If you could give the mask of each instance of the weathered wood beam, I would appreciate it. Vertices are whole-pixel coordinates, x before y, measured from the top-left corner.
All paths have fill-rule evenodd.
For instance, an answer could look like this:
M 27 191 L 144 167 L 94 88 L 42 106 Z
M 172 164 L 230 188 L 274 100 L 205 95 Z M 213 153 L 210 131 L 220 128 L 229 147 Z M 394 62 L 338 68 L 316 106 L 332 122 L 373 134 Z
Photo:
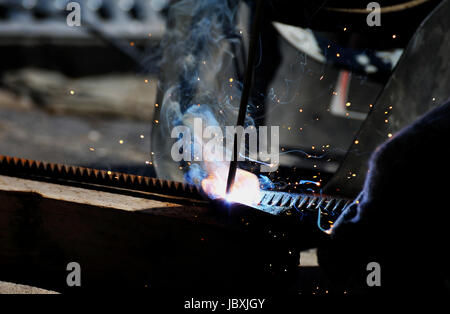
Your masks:
M 262 289 L 273 287 L 274 280 L 285 280 L 276 273 L 289 273 L 291 267 L 298 267 L 298 252 L 289 247 L 287 235 L 277 229 L 277 217 L 246 208 L 241 214 L 238 208 L 233 209 L 237 214 L 218 211 L 209 206 L 179 204 L 175 198 L 173 203 L 105 192 L 5 176 L 0 176 L 0 280 L 28 284 L 57 291 L 70 291 L 66 284 L 66 265 L 72 261 L 81 265 L 81 288 L 145 288 L 186 288 L 203 290 L 254 287 Z

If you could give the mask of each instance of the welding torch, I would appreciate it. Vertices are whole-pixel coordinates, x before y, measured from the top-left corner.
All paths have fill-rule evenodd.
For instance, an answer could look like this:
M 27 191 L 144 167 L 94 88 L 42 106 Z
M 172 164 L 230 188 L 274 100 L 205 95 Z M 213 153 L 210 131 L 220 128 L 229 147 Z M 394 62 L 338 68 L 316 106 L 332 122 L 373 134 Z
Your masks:
M 236 126 L 244 126 L 247 108 L 254 74 L 254 69 L 257 47 L 261 26 L 262 10 L 263 0 L 255 0 L 255 11 L 253 21 L 251 28 L 250 38 L 247 62 L 243 81 L 243 85 Z M 237 169 L 238 141 L 238 135 L 235 131 L 234 140 L 233 151 L 229 169 L 226 188 L 226 192 L 228 195 L 230 191 L 235 179 Z

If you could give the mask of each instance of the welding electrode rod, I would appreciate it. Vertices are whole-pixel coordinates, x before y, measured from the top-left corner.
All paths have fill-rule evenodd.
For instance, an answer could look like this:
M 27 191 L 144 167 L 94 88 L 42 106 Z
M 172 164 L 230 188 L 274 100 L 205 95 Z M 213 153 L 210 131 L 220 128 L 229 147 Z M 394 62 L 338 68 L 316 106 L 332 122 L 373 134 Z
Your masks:
M 258 40 L 262 13 L 262 0 L 256 0 L 256 8 L 252 27 L 246 68 L 244 76 L 242 93 L 240 103 L 237 121 L 237 126 L 244 126 L 248 102 L 252 83 L 254 68 Z M 232 160 L 231 158 L 227 181 L 226 192 L 228 194 L 234 182 L 237 168 L 238 142 L 237 132 L 234 133 L 234 142 Z

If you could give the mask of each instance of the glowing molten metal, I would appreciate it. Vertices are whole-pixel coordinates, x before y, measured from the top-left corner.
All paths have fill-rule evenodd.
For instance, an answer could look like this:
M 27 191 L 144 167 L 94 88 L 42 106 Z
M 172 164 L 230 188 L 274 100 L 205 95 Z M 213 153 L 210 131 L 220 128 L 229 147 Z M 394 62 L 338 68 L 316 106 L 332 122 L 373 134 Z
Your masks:
M 215 169 L 210 169 L 213 171 L 208 171 L 209 173 L 208 177 L 203 180 L 201 184 L 204 191 L 213 199 L 220 198 L 230 202 L 245 204 L 251 206 L 258 205 L 260 198 L 260 184 L 257 176 L 250 172 L 241 169 L 237 169 L 235 180 L 230 192 L 227 196 L 226 193 L 226 188 L 228 172 L 228 166 L 222 166 Z

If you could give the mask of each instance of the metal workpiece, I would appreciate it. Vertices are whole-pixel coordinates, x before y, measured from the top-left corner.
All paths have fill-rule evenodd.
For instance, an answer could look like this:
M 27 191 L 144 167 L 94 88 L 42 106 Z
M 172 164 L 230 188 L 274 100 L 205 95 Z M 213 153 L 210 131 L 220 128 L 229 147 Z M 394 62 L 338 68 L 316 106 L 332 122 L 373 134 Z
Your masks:
M 250 205 L 229 202 L 222 199 L 210 199 L 199 186 L 178 182 L 103 170 L 37 161 L 0 155 L 0 174 L 39 181 L 71 186 L 156 200 L 168 203 L 183 204 L 200 210 L 201 215 L 193 218 L 189 212 L 173 216 L 186 221 L 192 221 L 247 234 L 251 238 L 256 237 L 258 241 L 270 243 L 275 242 L 274 246 L 284 247 L 283 252 L 292 252 L 312 248 L 327 240 L 329 231 L 346 206 L 351 203 L 351 199 L 338 199 L 331 196 L 318 194 L 300 194 L 276 191 L 260 191 L 260 200 L 258 204 Z
M 90 168 L 53 163 L 0 155 L 0 170 L 1 174 L 69 185 L 73 185 L 96 189 L 111 191 L 122 194 L 136 194 L 143 197 L 172 199 L 182 201 L 202 202 L 203 206 L 207 206 L 209 199 L 199 186 L 190 184 L 161 179 Z M 350 202 L 350 199 L 337 199 L 327 195 L 301 194 L 276 191 L 267 191 L 261 190 L 259 203 L 249 207 L 273 215 L 288 215 L 292 212 L 300 212 L 304 213 L 321 211 L 337 217 Z M 224 200 L 216 200 L 212 203 L 220 207 L 248 207 L 240 204 L 230 203 Z
M 75 230 L 89 226 L 87 234 L 80 234 L 75 237 L 84 243 L 76 253 L 78 259 L 90 258 L 101 261 L 109 236 L 123 238 L 126 243 L 139 243 L 139 247 L 147 247 L 149 253 L 143 257 L 141 251 L 134 251 L 129 259 L 136 257 L 143 263 L 131 272 L 137 276 L 131 276 L 122 284 L 126 286 L 139 287 L 151 282 L 153 287 L 163 286 L 169 282 L 177 282 L 186 277 L 186 284 L 201 287 L 206 286 L 215 280 L 223 280 L 225 286 L 240 287 L 246 285 L 260 289 L 279 289 L 275 287 L 289 287 L 295 279 L 299 264 L 300 251 L 315 247 L 329 240 L 329 236 L 322 229 L 329 228 L 329 221 L 333 222 L 349 200 L 337 200 L 327 196 L 310 194 L 297 194 L 275 191 L 261 191 L 259 204 L 252 206 L 228 202 L 220 199 L 209 200 L 199 187 L 188 184 L 103 170 L 43 162 L 0 155 L 0 174 L 11 178 L 11 185 L 18 180 L 28 181 L 28 191 L 17 192 L 5 191 L 1 195 L 6 201 L 0 215 L 29 215 L 42 217 L 47 223 L 37 226 L 45 231 L 36 231 L 40 245 L 48 245 L 48 239 L 41 238 L 40 234 L 51 234 L 58 243 L 58 250 L 67 255 L 73 242 L 68 242 Z M 162 247 L 160 240 L 165 237 L 169 237 L 174 248 L 171 254 L 175 260 L 181 260 L 197 271 L 175 272 L 179 275 L 169 280 L 158 278 L 160 273 L 170 273 L 174 270 L 163 262 L 167 249 Z M 72 193 L 73 189 L 80 190 L 79 194 L 110 192 L 101 197 L 113 200 L 107 208 L 96 204 L 95 200 L 79 199 L 75 202 L 66 200 L 64 195 Z M 123 198 L 120 194 L 131 196 L 129 202 L 138 203 L 137 197 L 155 200 L 155 204 L 147 209 L 133 210 L 123 210 L 113 201 Z M 58 274 L 53 271 L 47 271 L 45 278 L 37 274 L 32 279 L 42 287 L 63 291 L 66 287 L 60 285 Z M 39 193 L 39 188 L 32 188 L 34 180 L 41 186 L 59 184 L 60 194 L 53 198 Z M 102 286 L 110 273 L 88 272 L 89 287 Z M 15 261 L 23 258 L 21 253 L 5 260 L 5 265 L 14 270 Z M 52 217 L 67 217 L 70 228 L 59 228 L 60 222 Z M 127 245 L 112 249 L 120 257 L 131 249 Z M 126 265 L 115 262 L 111 269 L 129 271 Z M 188 277 L 200 273 L 206 273 L 200 281 L 193 281 Z M 14 279 L 21 273 L 19 269 L 4 277 Z M 186 257 L 188 248 L 198 252 L 198 256 Z M 90 248 L 97 242 L 102 243 L 99 252 Z M 238 278 L 228 275 L 236 271 L 243 275 Z M 217 276 L 217 268 L 226 269 L 225 273 Z M 20 203 L 28 209 L 23 210 L 15 205 Z M 66 260 L 53 261 L 61 266 Z M 320 218 L 325 222 L 318 229 Z M 44 267 L 38 262 L 34 267 Z
M 37 161 L 28 159 L 5 156 L 0 155 L 0 173 L 15 176 L 53 182 L 71 185 L 75 184 L 88 185 L 94 189 L 103 187 L 120 189 L 122 193 L 129 191 L 155 193 L 176 197 L 186 197 L 196 200 L 202 200 L 201 190 L 196 186 L 184 183 L 122 173 L 112 171 L 100 170 L 90 168 Z

